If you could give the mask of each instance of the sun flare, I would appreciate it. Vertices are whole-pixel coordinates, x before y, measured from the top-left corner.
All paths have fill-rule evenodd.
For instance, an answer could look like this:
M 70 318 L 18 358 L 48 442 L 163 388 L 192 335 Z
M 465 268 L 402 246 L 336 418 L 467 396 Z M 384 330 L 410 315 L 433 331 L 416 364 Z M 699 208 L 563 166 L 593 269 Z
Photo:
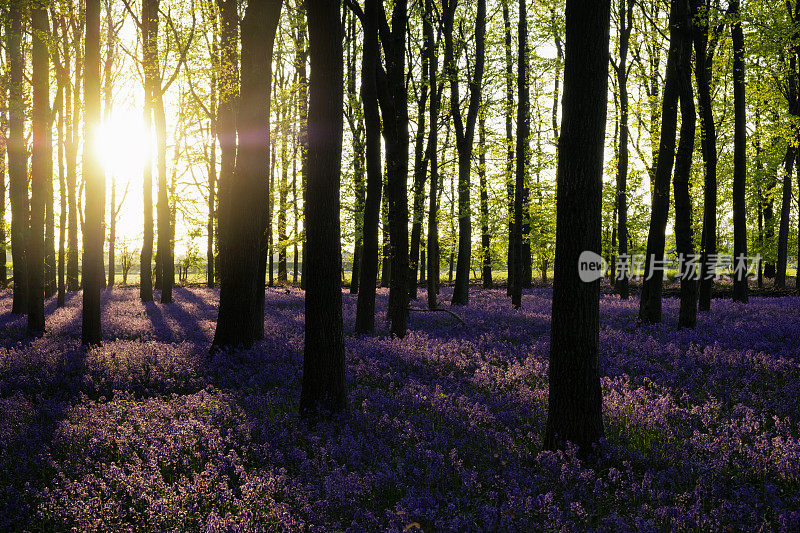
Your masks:
M 132 111 L 114 111 L 110 117 L 101 123 L 96 140 L 95 150 L 106 174 L 135 180 L 141 173 L 147 153 L 149 139 L 141 117 Z

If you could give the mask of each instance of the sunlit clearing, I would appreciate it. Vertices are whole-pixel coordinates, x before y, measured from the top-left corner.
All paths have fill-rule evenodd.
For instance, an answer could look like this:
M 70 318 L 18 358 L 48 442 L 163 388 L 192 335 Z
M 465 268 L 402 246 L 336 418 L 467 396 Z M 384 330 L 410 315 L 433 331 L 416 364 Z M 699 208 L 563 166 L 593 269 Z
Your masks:
M 136 180 L 141 174 L 144 161 L 147 156 L 148 140 L 141 116 L 131 111 L 114 111 L 110 117 L 101 124 L 96 140 L 96 152 L 102 164 L 106 174 L 113 174 L 119 178 Z

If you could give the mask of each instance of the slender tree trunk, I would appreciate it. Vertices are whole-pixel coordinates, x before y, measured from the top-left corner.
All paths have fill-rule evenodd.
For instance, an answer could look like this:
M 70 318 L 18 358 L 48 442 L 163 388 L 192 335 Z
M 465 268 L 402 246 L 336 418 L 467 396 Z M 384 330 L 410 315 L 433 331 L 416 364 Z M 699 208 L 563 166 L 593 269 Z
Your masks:
M 515 188 L 514 198 L 515 202 L 514 211 L 514 273 L 512 277 L 512 307 L 517 308 L 521 307 L 521 299 L 524 280 L 524 271 L 526 263 L 524 259 L 525 249 L 523 241 L 525 226 L 524 219 L 528 204 L 529 191 L 525 184 L 525 178 L 529 163 L 530 109 L 527 65 L 528 57 L 527 37 L 528 33 L 526 0 L 519 0 L 519 21 L 518 32 L 519 46 L 517 83 L 519 93 L 518 104 Z
M 619 23 L 619 61 L 616 72 L 619 91 L 620 119 L 616 187 L 616 209 L 618 220 L 617 230 L 618 248 L 618 257 L 624 258 L 630 266 L 628 255 L 628 234 L 627 221 L 628 217 L 627 200 L 627 181 L 629 152 L 628 148 L 629 130 L 628 77 L 627 57 L 631 32 L 633 25 L 633 0 L 620 0 L 618 13 Z M 619 274 L 615 285 L 621 299 L 629 299 L 629 271 L 625 270 Z
M 669 212 L 670 180 L 675 160 L 675 149 L 677 118 L 677 109 L 680 93 L 680 77 L 686 51 L 686 36 L 688 16 L 685 0 L 672 0 L 670 11 L 670 43 L 662 107 L 659 151 L 654 183 L 650 224 L 648 234 L 645 263 L 645 278 L 643 282 L 639 312 L 639 320 L 649 323 L 657 323 L 661 321 L 662 309 L 663 270 L 667 220 Z
M 158 76 L 157 71 L 158 67 L 156 53 L 158 21 L 158 8 L 159 0 L 142 0 L 142 38 L 145 104 L 143 110 L 143 117 L 147 139 L 152 131 L 155 92 L 161 88 L 155 88 Z M 153 301 L 153 286 L 152 273 L 154 230 L 153 213 L 152 152 L 150 146 L 147 146 L 144 158 L 143 181 L 143 199 L 144 217 L 143 240 L 140 265 L 140 299 L 144 302 Z
M 352 135 L 353 164 L 354 208 L 354 241 L 350 288 L 350 294 L 358 294 L 360 282 L 359 274 L 363 249 L 365 186 L 365 170 L 364 153 L 365 149 L 363 107 L 357 91 L 357 41 L 356 18 L 351 12 L 348 17 L 347 58 L 347 91 L 349 110 L 348 120 Z
M 220 58 L 216 131 L 220 149 L 220 170 L 218 180 L 218 208 L 217 225 L 219 255 L 218 253 L 217 269 L 220 282 L 224 273 L 224 242 L 228 241 L 227 229 L 222 222 L 224 198 L 231 195 L 226 188 L 233 185 L 236 154 L 236 103 L 239 85 L 238 50 L 238 33 L 239 21 L 236 0 L 217 0 L 220 24 Z
M 339 192 L 343 126 L 342 103 L 344 90 L 343 71 L 343 29 L 341 24 L 340 3 L 328 0 L 307 0 L 307 10 L 312 71 L 308 119 L 309 123 L 308 154 L 308 189 L 305 207 L 305 218 L 307 222 L 307 257 L 309 272 L 315 272 L 307 281 L 306 300 L 305 343 L 300 411 L 307 416 L 322 412 L 334 412 L 346 408 L 345 357 L 342 320 L 342 297 L 339 273 L 341 265 Z
M 282 119 L 279 124 L 281 135 L 281 156 L 282 166 L 280 179 L 278 189 L 278 198 L 279 204 L 277 216 L 278 244 L 278 283 L 284 285 L 287 283 L 287 255 L 286 242 L 288 238 L 287 231 L 288 169 L 289 169 L 288 152 L 288 141 L 289 133 L 288 129 L 290 113 L 289 112 L 289 105 L 284 104 L 284 113 Z
M 781 289 L 785 288 L 786 275 L 788 258 L 788 241 L 790 222 L 791 203 L 792 191 L 792 173 L 797 155 L 797 149 L 793 146 L 789 144 L 784 160 L 784 173 L 782 189 L 782 197 L 778 238 L 777 260 L 775 278 L 775 287 Z
M 98 345 L 102 341 L 100 296 L 102 279 L 102 253 L 103 241 L 102 218 L 104 203 L 104 181 L 101 165 L 93 150 L 83 150 L 82 170 L 85 186 L 86 202 L 84 228 L 84 251 L 83 264 L 84 272 L 82 326 L 82 341 L 84 345 Z M 86 146 L 95 146 L 97 126 L 100 122 L 100 0 L 86 0 L 86 30 L 84 92 L 85 117 L 84 124 L 84 137 Z
M 712 107 L 710 84 L 714 58 L 708 52 L 708 10 L 701 6 L 701 0 L 692 0 L 693 12 L 698 19 L 693 26 L 693 37 L 696 61 L 695 76 L 698 89 L 699 114 L 702 138 L 701 145 L 705 168 L 703 225 L 701 242 L 702 252 L 701 275 L 699 295 L 699 311 L 709 311 L 713 284 L 713 270 L 715 266 L 714 258 L 716 253 L 717 164 L 716 131 Z
M 429 134 L 430 186 L 429 197 L 427 249 L 427 296 L 429 309 L 437 309 L 437 295 L 440 276 L 440 258 L 438 224 L 438 214 L 439 210 L 438 197 L 439 193 L 438 188 L 439 179 L 438 162 L 438 121 L 440 97 L 440 92 L 438 88 L 437 72 L 438 68 L 437 45 L 434 39 L 433 21 L 434 13 L 433 0 L 425 0 L 424 6 L 425 10 L 424 29 L 426 42 L 425 53 L 428 57 L 429 77 L 429 84 L 432 95 L 429 110 L 430 125 Z
M 266 236 L 266 210 L 263 206 L 268 199 L 268 182 L 270 139 L 269 111 L 270 105 L 273 48 L 282 4 L 281 0 L 273 0 L 268 2 L 248 4 L 242 24 L 242 53 L 241 88 L 236 119 L 239 142 L 236 157 L 235 174 L 227 176 L 233 183 L 221 184 L 220 207 L 220 238 L 222 275 L 219 314 L 212 348 L 241 346 L 248 347 L 263 336 L 264 286 L 267 247 Z
M 361 93 L 364 111 L 365 137 L 366 194 L 364 208 L 363 239 L 363 252 L 361 260 L 360 285 L 357 302 L 355 332 L 360 334 L 374 332 L 375 298 L 378 270 L 378 236 L 382 187 L 380 135 L 380 121 L 377 90 L 377 66 L 379 50 L 378 35 L 378 9 L 377 0 L 366 0 L 365 5 L 363 56 L 362 63 Z
M 66 88 L 66 143 L 65 148 L 68 222 L 66 282 L 68 291 L 76 291 L 80 289 L 79 276 L 79 253 L 78 240 L 79 218 L 77 204 L 77 159 L 80 130 L 79 123 L 81 111 L 82 54 L 80 50 L 80 43 L 81 29 L 76 29 L 73 33 L 74 41 L 71 46 L 67 41 L 67 31 L 64 32 L 65 66 L 65 72 L 70 73 L 68 52 L 70 47 L 74 48 L 75 64 L 74 75 L 72 85 L 72 93 Z M 75 24 L 76 28 L 80 28 L 80 24 Z
M 583 1 L 566 0 L 566 46 L 562 130 L 559 138 L 557 184 L 557 227 L 549 367 L 548 415 L 544 443 L 547 449 L 563 448 L 567 441 L 577 444 L 584 455 L 603 437 L 602 402 L 599 369 L 599 279 L 585 284 L 578 276 L 579 255 L 586 250 L 599 254 L 601 250 L 600 234 L 602 218 L 601 202 L 608 77 L 608 57 L 610 0 Z
M 26 4 L 21 0 L 12 0 L 9 11 L 9 22 L 6 30 L 9 85 L 9 133 L 8 146 L 9 176 L 9 194 L 12 218 L 11 225 L 11 236 L 13 271 L 13 289 L 12 314 L 26 314 L 28 307 L 27 255 L 26 250 L 30 220 L 28 190 L 27 151 L 25 137 L 24 77 L 25 57 L 22 51 L 22 37 L 23 27 L 22 20 L 25 13 Z
M 381 206 L 381 228 L 382 234 L 381 257 L 381 272 L 380 287 L 385 288 L 390 287 L 391 273 L 391 261 L 390 234 L 388 210 L 388 185 L 386 177 L 386 173 L 383 174 L 383 200 Z M 387 320 L 391 312 L 391 307 L 387 311 Z M 389 155 L 387 152 L 386 158 L 388 159 Z
M 390 331 L 393 336 L 404 337 L 406 333 L 408 308 L 409 241 L 408 230 L 408 195 L 407 191 L 409 139 L 408 100 L 406 85 L 406 66 L 408 9 L 407 0 L 398 0 L 394 3 L 391 21 L 391 29 L 387 32 L 380 32 L 386 67 L 378 69 L 378 93 L 383 119 L 383 134 L 386 145 L 386 157 L 387 175 L 386 198 L 389 234 L 390 286 L 387 317 L 390 321 Z M 381 27 L 386 27 L 388 23 L 382 2 L 380 6 Z
M 422 233 L 422 222 L 424 214 L 425 186 L 430 150 L 430 146 L 425 147 L 426 111 L 426 103 L 429 93 L 434 99 L 436 88 L 428 87 L 428 67 L 429 59 L 425 51 L 425 41 L 423 37 L 422 54 L 422 85 L 418 105 L 417 128 L 414 153 L 413 208 L 412 226 L 410 246 L 409 297 L 416 300 L 418 287 L 417 276 L 419 268 L 420 244 Z M 427 24 L 425 17 L 422 24 Z
M 676 247 L 681 263 L 680 296 L 680 305 L 678 327 L 694 328 L 696 324 L 697 308 L 697 287 L 696 272 L 688 269 L 686 261 L 694 255 L 692 220 L 692 206 L 690 192 L 690 178 L 696 126 L 696 114 L 691 77 L 691 43 L 687 34 L 678 67 L 678 79 L 681 116 L 680 138 L 675 158 L 674 183 Z
M 7 143 L 0 143 L 0 287 L 5 288 L 7 285 L 7 260 L 6 241 L 7 237 L 6 232 L 6 195 L 7 191 L 6 170 L 6 161 Z M 6 86 L 0 87 L 0 135 L 7 140 L 8 137 L 7 120 L 7 103 Z
M 502 11 L 504 30 L 505 72 L 505 139 L 507 152 L 505 178 L 507 199 L 508 235 L 507 266 L 507 295 L 512 296 L 513 286 L 514 260 L 515 250 L 514 246 L 515 232 L 514 228 L 515 210 L 514 193 L 515 189 L 514 168 L 514 147 L 513 128 L 514 94 L 513 90 L 514 80 L 512 53 L 512 40 L 509 7 L 509 0 L 503 0 Z
M 729 11 L 733 18 L 731 26 L 734 60 L 733 68 L 735 122 L 734 145 L 733 206 L 734 234 L 734 267 L 743 266 L 745 268 L 734 268 L 733 297 L 734 301 L 747 302 L 748 298 L 748 283 L 747 268 L 744 264 L 747 256 L 746 197 L 746 140 L 747 136 L 746 125 L 745 78 L 744 49 L 744 39 L 739 11 L 739 0 L 731 0 Z
M 161 303 L 172 303 L 172 288 L 174 284 L 174 255 L 172 245 L 172 235 L 171 214 L 169 198 L 169 189 L 167 181 L 166 146 L 166 120 L 162 93 L 160 88 L 161 82 L 160 75 L 156 74 L 153 99 L 154 105 L 153 110 L 154 124 L 156 136 L 157 164 L 157 203 L 156 207 L 157 217 L 157 258 L 161 284 Z
M 57 306 L 62 308 L 65 304 L 66 283 L 65 276 L 65 268 L 66 252 L 65 248 L 67 224 L 67 197 L 66 180 L 64 160 L 66 143 L 64 126 L 65 122 L 65 104 L 63 95 L 69 95 L 69 86 L 64 79 L 64 93 L 58 102 L 57 145 L 60 214 L 59 219 L 59 232 L 57 286 Z M 69 68 L 64 69 L 64 78 L 69 77 Z
M 489 289 L 493 287 L 492 271 L 491 235 L 489 229 L 489 217 L 488 190 L 486 174 L 486 135 L 485 110 L 480 110 L 479 127 L 478 155 L 479 159 L 478 170 L 480 193 L 481 227 L 482 271 L 483 287 Z
M 45 329 L 44 303 L 45 287 L 45 223 L 47 196 L 47 180 L 52 181 L 52 144 L 50 122 L 49 81 L 49 54 L 47 46 L 49 35 L 49 26 L 47 12 L 39 6 L 30 6 L 32 36 L 32 86 L 33 90 L 31 172 L 30 222 L 27 249 L 28 288 L 28 332 L 33 335 L 42 335 Z
M 458 153 L 458 222 L 459 230 L 456 278 L 451 305 L 467 305 L 469 297 L 469 276 L 471 265 L 472 229 L 470 199 L 470 178 L 474 133 L 480 104 L 485 56 L 486 0 L 478 0 L 475 24 L 475 61 L 472 67 L 473 78 L 469 82 L 469 105 L 465 122 L 462 118 L 459 94 L 459 84 L 456 65 L 457 59 L 454 54 L 453 35 L 454 16 L 457 0 L 448 0 L 443 6 L 444 31 L 445 35 L 445 66 L 450 83 L 451 93 L 451 112 L 456 134 L 456 145 Z

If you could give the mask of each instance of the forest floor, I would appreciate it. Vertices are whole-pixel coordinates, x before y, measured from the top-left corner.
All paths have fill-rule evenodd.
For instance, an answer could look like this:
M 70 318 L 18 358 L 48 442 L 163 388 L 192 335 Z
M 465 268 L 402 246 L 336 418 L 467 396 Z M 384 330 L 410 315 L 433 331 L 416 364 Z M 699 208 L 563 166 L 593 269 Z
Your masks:
M 512 310 L 503 291 L 472 291 L 470 305 L 457 311 L 465 326 L 446 313 L 411 313 L 407 338 L 389 339 L 384 321 L 386 291 L 378 291 L 379 333 L 368 337 L 352 336 L 356 297 L 344 294 L 349 411 L 309 424 L 298 417 L 304 321 L 302 292 L 295 289 L 268 289 L 264 340 L 248 351 L 207 356 L 217 314 L 217 290 L 177 288 L 173 304 L 140 303 L 135 288 L 104 291 L 103 346 L 86 351 L 80 347 L 80 294 L 71 294 L 61 310 L 47 299 L 47 335 L 32 341 L 24 339 L 25 317 L 10 316 L 11 294 L 0 291 L 0 530 L 194 531 L 255 530 L 324 530 L 525 531 L 798 530 L 800 526 L 800 297 L 753 298 L 746 307 L 727 300 L 714 301 L 711 314 L 700 314 L 696 330 L 676 330 L 678 300 L 665 298 L 663 325 L 637 326 L 638 299 L 601 298 L 600 356 L 606 438 L 586 463 L 574 454 L 542 451 L 542 437 L 546 419 L 550 289 L 526 290 L 521 310 Z M 448 301 L 449 289 L 442 289 L 441 301 Z

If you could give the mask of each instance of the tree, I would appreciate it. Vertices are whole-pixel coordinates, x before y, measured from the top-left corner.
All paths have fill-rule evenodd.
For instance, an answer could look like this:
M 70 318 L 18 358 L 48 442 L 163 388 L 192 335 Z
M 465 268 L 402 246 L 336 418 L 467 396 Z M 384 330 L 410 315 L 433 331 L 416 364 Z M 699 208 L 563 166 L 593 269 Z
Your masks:
M 103 238 L 102 221 L 104 202 L 104 180 L 101 165 L 94 151 L 90 149 L 83 149 L 82 168 L 86 198 L 84 230 L 84 246 L 83 267 L 84 273 L 82 323 L 82 344 L 87 345 L 99 345 L 102 339 L 100 297 L 103 274 L 102 269 L 102 258 Z M 86 28 L 84 94 L 85 117 L 84 126 L 84 138 L 87 146 L 95 146 L 97 127 L 100 122 L 100 0 L 86 0 Z
M 378 32 L 378 8 L 376 0 L 366 0 L 362 21 L 364 32 L 361 87 L 365 127 L 365 151 L 366 185 L 363 230 L 363 250 L 361 259 L 360 286 L 357 303 L 355 326 L 355 333 L 368 333 L 374 330 L 374 313 L 378 266 L 378 226 L 380 214 L 382 183 L 380 141 L 380 120 L 377 90 L 377 69 L 379 49 Z
M 516 169 L 515 180 L 514 203 L 513 273 L 511 277 L 512 287 L 512 306 L 516 308 L 521 307 L 522 288 L 525 276 L 525 266 L 530 263 L 524 259 L 526 248 L 522 239 L 527 236 L 525 220 L 528 203 L 529 192 L 525 182 L 527 170 L 529 165 L 530 103 L 527 66 L 528 61 L 527 28 L 527 8 L 525 0 L 519 0 L 519 24 L 518 28 L 519 40 L 518 73 L 517 82 L 519 91 L 517 117 Z
M 437 98 L 431 98 L 429 109 L 430 121 L 429 145 L 430 176 L 427 251 L 427 289 L 428 307 L 432 310 L 437 308 L 437 294 L 440 277 L 440 255 L 438 225 L 438 215 L 439 211 L 438 196 L 439 173 L 438 168 L 438 127 L 440 96 L 441 92 L 437 89 Z M 428 55 L 429 87 L 438 87 L 437 74 L 438 67 L 437 44 L 434 38 L 433 24 L 434 8 L 433 0 L 425 0 L 424 35 L 426 44 L 424 53 Z
M 676 247 L 681 263 L 680 296 L 680 306 L 678 327 L 694 328 L 696 324 L 697 308 L 697 285 L 695 277 L 696 273 L 688 268 L 687 260 L 694 255 L 694 237 L 692 227 L 692 206 L 690 194 L 690 177 L 695 138 L 696 114 L 691 78 L 691 38 L 689 34 L 690 21 L 684 9 L 683 16 L 687 17 L 684 22 L 685 32 L 682 36 L 683 42 L 676 67 L 678 74 L 677 81 L 681 114 L 680 138 L 675 156 L 674 183 Z M 680 1 L 685 5 L 684 0 Z
M 610 23 L 610 0 L 583 1 L 567 0 L 563 112 L 558 151 L 557 190 L 557 227 L 550 352 L 548 412 L 544 444 L 549 449 L 563 447 L 567 441 L 576 443 L 584 454 L 603 436 L 602 403 L 599 370 L 599 279 L 585 285 L 578 276 L 578 258 L 584 250 L 600 253 L 603 158 L 608 78 L 608 52 Z
M 454 49 L 454 18 L 458 0 L 443 0 L 443 20 L 445 43 L 444 63 L 451 90 L 451 112 L 456 138 L 456 146 L 458 154 L 458 221 L 459 229 L 456 277 L 452 300 L 452 305 L 467 305 L 469 296 L 469 279 L 471 264 L 471 238 L 470 177 L 475 127 L 480 105 L 485 58 L 486 0 L 478 0 L 475 22 L 475 58 L 471 70 L 473 77 L 469 81 L 469 103 L 465 121 L 462 115 L 456 64 L 457 58 Z
M 212 349 L 224 347 L 250 346 L 263 335 L 264 287 L 266 260 L 266 205 L 268 201 L 268 178 L 270 139 L 269 118 L 273 49 L 282 4 L 281 0 L 272 0 L 265 2 L 249 2 L 241 25 L 241 83 L 236 120 L 239 141 L 237 148 L 235 173 L 221 175 L 220 192 L 220 256 L 221 282 L 219 314 Z
M 52 143 L 50 123 L 49 78 L 49 54 L 47 43 L 49 36 L 49 25 L 47 12 L 41 4 L 35 3 L 30 6 L 31 26 L 33 35 L 32 58 L 32 76 L 33 98 L 32 123 L 33 141 L 31 153 L 31 176 L 30 221 L 27 250 L 26 265 L 28 272 L 28 331 L 33 335 L 44 334 L 45 326 L 44 306 L 45 214 L 47 198 L 47 184 L 48 180 L 52 183 Z
M 385 68 L 379 64 L 377 69 L 378 83 L 378 100 L 383 121 L 383 136 L 386 146 L 386 164 L 387 168 L 386 199 L 388 215 L 390 274 L 390 286 L 387 318 L 391 320 L 390 328 L 391 334 L 400 337 L 405 337 L 407 321 L 409 264 L 408 221 L 408 195 L 407 191 L 409 138 L 408 131 L 408 99 L 406 85 L 405 57 L 407 52 L 406 37 L 408 17 L 406 0 L 397 0 L 393 7 L 390 29 L 383 2 L 379 4 L 378 28 L 385 59 Z
M 734 110 L 735 120 L 733 195 L 734 240 L 734 264 L 747 256 L 747 233 L 745 188 L 746 184 L 746 140 L 747 136 L 746 123 L 744 39 L 739 10 L 739 0 L 731 0 L 729 11 L 733 18 L 731 25 L 734 59 L 733 69 L 734 87 Z M 734 269 L 733 296 L 734 301 L 747 302 L 748 298 L 748 278 L 746 269 Z
M 639 311 L 639 319 L 648 323 L 657 323 L 661 321 L 662 310 L 663 268 L 667 221 L 669 212 L 670 180 L 675 160 L 675 150 L 677 119 L 677 108 L 680 95 L 680 78 L 684 64 L 687 42 L 688 7 L 685 0 L 672 0 L 669 17 L 670 25 L 670 44 L 667 62 L 667 70 L 662 105 L 660 140 L 652 197 L 651 219 L 648 233 L 645 263 L 645 279 L 643 283 Z
M 722 29 L 716 29 L 709 40 L 709 2 L 705 0 L 692 0 L 696 21 L 693 27 L 693 38 L 695 54 L 695 76 L 698 92 L 699 114 L 702 138 L 701 145 L 705 166 L 703 224 L 701 244 L 702 251 L 701 266 L 701 277 L 699 293 L 699 311 L 709 311 L 713 281 L 714 257 L 716 253 L 717 225 L 716 215 L 717 205 L 717 137 L 712 105 L 710 85 L 713 71 L 713 60 L 717 37 Z
M 22 51 L 23 19 L 27 4 L 21 0 L 12 0 L 9 7 L 9 16 L 6 30 L 7 40 L 9 95 L 8 103 L 9 109 L 9 134 L 7 151 L 9 166 L 9 194 L 12 218 L 11 225 L 11 238 L 14 286 L 13 287 L 12 313 L 19 314 L 27 314 L 28 304 L 26 254 L 27 237 L 29 229 L 29 211 L 27 157 L 25 139 L 25 116 L 23 87 L 25 63 L 25 58 Z
M 308 180 L 305 207 L 307 250 L 308 274 L 305 309 L 305 343 L 300 411 L 308 416 L 321 411 L 338 411 L 346 407 L 345 358 L 342 322 L 342 301 L 340 276 L 341 258 L 339 217 L 340 213 L 339 196 L 343 120 L 342 103 L 344 93 L 343 34 L 339 2 L 327 0 L 307 0 L 307 10 L 311 64 L 310 96 L 308 118 Z
M 629 152 L 628 148 L 629 132 L 629 117 L 628 84 L 629 68 L 627 63 L 631 32 L 633 28 L 633 0 L 620 0 L 618 9 L 619 41 L 619 63 L 611 63 L 615 70 L 619 92 L 619 104 L 620 110 L 616 189 L 616 205 L 618 221 L 617 232 L 619 258 L 628 257 L 628 220 L 627 187 Z M 621 299 L 627 299 L 629 295 L 629 272 L 625 271 L 620 274 L 616 282 L 616 287 Z

